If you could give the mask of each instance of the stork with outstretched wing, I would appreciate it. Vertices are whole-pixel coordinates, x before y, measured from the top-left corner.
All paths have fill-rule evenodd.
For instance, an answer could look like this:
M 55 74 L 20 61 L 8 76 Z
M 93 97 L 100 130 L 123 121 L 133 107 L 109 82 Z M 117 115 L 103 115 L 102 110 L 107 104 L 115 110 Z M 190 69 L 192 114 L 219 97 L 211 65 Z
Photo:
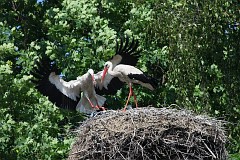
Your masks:
M 83 113 L 90 114 L 94 111 L 99 110 L 104 110 L 103 105 L 106 99 L 100 95 L 96 94 L 94 86 L 95 81 L 94 77 L 94 73 L 92 69 L 89 69 L 87 73 L 81 76 L 77 77 L 77 80 L 65 81 L 60 77 L 59 72 L 55 63 L 46 58 L 37 63 L 37 67 L 30 73 L 35 77 L 32 81 L 36 86 L 35 87 L 40 93 L 48 97 L 51 102 L 55 103 L 57 107 L 66 109 L 71 110 L 75 110 L 79 111 Z M 83 95 L 81 98 L 81 91 Z

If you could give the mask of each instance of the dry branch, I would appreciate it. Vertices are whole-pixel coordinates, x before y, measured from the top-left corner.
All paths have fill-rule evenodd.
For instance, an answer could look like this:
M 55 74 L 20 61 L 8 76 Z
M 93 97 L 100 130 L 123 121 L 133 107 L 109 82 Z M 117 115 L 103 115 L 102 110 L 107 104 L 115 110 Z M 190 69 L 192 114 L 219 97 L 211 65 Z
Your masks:
M 77 140 L 73 146 L 68 158 L 68 160 L 91 159 L 106 159 L 119 160 L 125 159 L 129 160 L 138 159 L 155 159 L 168 160 L 185 159 L 189 160 L 193 159 L 200 160 L 210 160 L 219 159 L 223 160 L 227 158 L 227 153 L 225 148 L 226 138 L 223 127 L 223 122 L 207 116 L 196 115 L 189 111 L 164 108 L 159 108 L 145 107 L 143 108 L 129 110 L 125 112 L 119 111 L 114 111 L 110 110 L 89 119 L 82 123 L 77 131 Z

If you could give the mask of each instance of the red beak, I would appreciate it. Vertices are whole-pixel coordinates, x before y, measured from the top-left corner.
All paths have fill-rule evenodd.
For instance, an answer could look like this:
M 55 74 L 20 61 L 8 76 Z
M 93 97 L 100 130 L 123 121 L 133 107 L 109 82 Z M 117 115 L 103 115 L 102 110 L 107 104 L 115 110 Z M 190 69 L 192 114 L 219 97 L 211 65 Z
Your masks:
M 108 70 L 108 68 L 106 67 L 104 67 L 103 74 L 101 80 L 101 84 L 103 82 Z
M 94 75 L 92 75 L 92 81 L 95 81 Z

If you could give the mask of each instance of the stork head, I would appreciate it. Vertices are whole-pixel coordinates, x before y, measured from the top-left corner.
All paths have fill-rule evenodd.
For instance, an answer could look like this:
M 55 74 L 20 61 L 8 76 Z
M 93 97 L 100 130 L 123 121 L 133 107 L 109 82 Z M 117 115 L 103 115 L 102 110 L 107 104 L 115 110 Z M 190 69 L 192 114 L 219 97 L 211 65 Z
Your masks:
M 104 70 L 105 68 L 109 69 L 112 64 L 110 61 L 107 61 L 104 65 Z
M 101 82 L 103 82 L 108 70 L 112 64 L 110 61 L 108 61 L 104 64 L 104 68 L 101 80 Z
M 94 74 L 94 73 L 93 69 L 89 69 L 88 72 L 91 76 L 93 81 L 95 81 Z

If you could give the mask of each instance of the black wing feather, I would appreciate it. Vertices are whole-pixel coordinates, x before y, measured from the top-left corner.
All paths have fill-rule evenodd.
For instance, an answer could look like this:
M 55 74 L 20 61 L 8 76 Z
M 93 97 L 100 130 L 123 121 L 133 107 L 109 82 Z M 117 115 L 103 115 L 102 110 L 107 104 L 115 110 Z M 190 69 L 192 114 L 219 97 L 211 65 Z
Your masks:
M 65 95 L 56 88 L 56 86 L 49 81 L 49 76 L 52 72 L 59 73 L 59 69 L 57 68 L 55 63 L 51 62 L 49 59 L 45 59 L 40 62 L 37 62 L 37 68 L 34 68 L 32 72 L 31 70 L 31 74 L 33 75 L 34 79 L 30 80 L 36 85 L 35 87 L 39 92 L 45 96 L 47 96 L 49 100 L 57 106 L 57 107 L 70 110 L 75 111 L 77 105 L 79 100 L 79 98 L 75 101 Z
M 122 37 L 121 36 L 120 43 L 120 47 L 118 41 L 116 43 L 116 54 L 114 55 L 119 55 L 123 58 L 122 59 L 120 63 L 120 64 L 124 64 L 133 66 L 137 66 L 136 65 L 140 56 L 140 54 L 141 50 L 137 50 L 137 49 L 139 46 L 139 41 L 132 38 L 132 41 L 129 46 L 129 38 L 128 36 L 126 38 Z M 124 40 L 125 42 L 125 43 L 123 42 Z
M 120 81 L 119 78 L 115 77 L 110 81 L 110 82 L 107 87 L 109 88 L 107 89 L 103 87 L 104 88 L 100 89 L 97 87 L 95 87 L 95 90 L 97 94 L 102 95 L 112 95 L 116 94 L 118 90 L 122 88 L 124 84 L 124 82 Z
M 128 77 L 131 79 L 135 79 L 140 81 L 144 83 L 148 83 L 152 85 L 153 88 L 156 88 L 157 87 L 159 82 L 158 81 L 158 80 L 152 77 L 145 74 L 128 74 Z
M 123 42 L 124 40 L 121 36 L 121 41 L 120 39 L 121 43 L 121 47 L 120 45 L 119 50 L 117 50 L 117 53 L 125 53 L 127 51 L 129 42 L 129 37 L 127 36 L 125 40 L 125 43 L 123 47 Z

